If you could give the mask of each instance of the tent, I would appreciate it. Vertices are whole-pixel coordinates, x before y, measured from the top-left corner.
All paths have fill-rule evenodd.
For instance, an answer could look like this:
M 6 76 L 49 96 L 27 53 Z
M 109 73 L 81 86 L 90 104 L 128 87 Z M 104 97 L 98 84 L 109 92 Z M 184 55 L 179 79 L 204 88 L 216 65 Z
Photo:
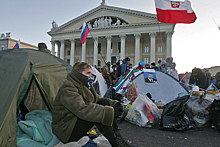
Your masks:
M 48 53 L 42 52 L 37 50 L 27 49 L 11 49 L 0 51 L 0 115 L 0 146 L 16 146 L 16 134 L 17 124 L 16 113 L 20 104 L 23 104 L 28 111 L 39 109 L 52 110 L 52 104 L 59 89 L 65 79 L 66 79 L 67 73 L 71 71 L 72 68 L 73 67 L 66 62 Z
M 96 77 L 96 78 L 93 85 L 97 93 L 98 94 L 102 97 L 104 96 L 108 88 L 107 89 L 107 84 L 101 73 L 94 67 L 92 65 L 92 75 L 93 73 Z
M 157 78 L 158 84 L 153 85 L 145 83 L 144 72 L 140 72 L 139 74 L 134 77 L 130 83 L 137 83 L 138 91 L 139 94 L 143 93 L 145 94 L 150 93 L 154 99 L 158 102 L 162 100 L 163 101 L 166 103 L 167 103 L 175 99 L 178 95 L 179 94 L 188 94 L 188 91 L 180 82 L 170 75 L 159 70 L 155 70 L 155 73 Z

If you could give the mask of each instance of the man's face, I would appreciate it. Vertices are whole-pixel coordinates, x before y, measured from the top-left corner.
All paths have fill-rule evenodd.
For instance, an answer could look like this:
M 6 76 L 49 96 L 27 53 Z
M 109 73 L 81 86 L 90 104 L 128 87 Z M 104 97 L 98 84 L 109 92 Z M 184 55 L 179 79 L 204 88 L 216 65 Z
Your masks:
M 153 79 L 153 74 L 148 74 L 148 78 L 151 79 Z
M 86 68 L 82 73 L 83 75 L 88 76 L 92 76 L 92 72 L 91 74 L 92 70 L 90 67 Z
M 130 62 L 131 61 L 127 61 L 128 65 Z

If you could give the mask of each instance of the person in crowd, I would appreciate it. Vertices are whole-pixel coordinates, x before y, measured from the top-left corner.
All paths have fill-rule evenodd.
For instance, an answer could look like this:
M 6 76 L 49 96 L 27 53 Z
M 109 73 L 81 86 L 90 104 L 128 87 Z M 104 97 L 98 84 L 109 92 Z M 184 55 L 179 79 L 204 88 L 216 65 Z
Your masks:
M 117 68 L 116 66 L 116 81 L 121 75 L 121 65 L 119 60 L 116 64 Z
M 159 70 L 163 71 L 163 72 L 167 73 L 168 71 L 166 63 L 166 61 L 161 61 L 161 67 L 160 65 Z
M 150 69 L 150 65 L 147 63 L 146 62 L 145 67 L 146 69 Z
M 106 65 L 103 66 L 102 70 L 103 76 L 107 83 L 107 84 L 109 88 L 112 84 L 112 78 L 110 70 L 111 66 L 110 68 L 111 65 L 110 62 L 107 62 Z
M 145 69 L 145 65 L 144 67 L 145 63 L 146 62 L 141 62 L 137 65 L 139 66 L 135 69 L 141 70 Z
M 161 62 L 163 61 L 159 60 L 158 61 L 157 67 L 160 68 L 161 64 Z
M 51 53 L 51 51 L 47 49 L 47 45 L 45 43 L 41 42 L 42 43 L 38 43 L 38 50 L 49 53 Z
M 53 104 L 52 117 L 52 129 L 54 134 L 64 143 L 76 141 L 85 136 L 88 131 L 95 125 L 98 129 L 105 137 L 110 143 L 114 147 L 133 146 L 133 145 L 124 140 L 120 133 L 116 120 L 116 118 L 122 114 L 123 109 L 123 105 L 119 101 L 101 97 L 96 93 L 94 88 L 92 84 L 95 78 L 91 73 L 92 69 L 88 63 L 82 62 L 78 62 L 74 64 L 72 71 L 68 73 L 66 81 L 62 85 L 59 90 Z
M 189 83 L 190 85 L 193 84 L 194 84 L 203 89 L 207 89 L 209 85 L 209 81 L 210 82 L 207 76 L 203 70 L 199 68 L 194 68 L 192 71 Z
M 218 89 L 220 89 L 220 71 L 215 74 L 215 78 L 216 79 L 212 80 L 212 82 Z
M 179 72 L 175 69 L 176 65 L 175 62 L 173 62 L 170 69 L 168 70 L 168 74 L 172 75 L 172 76 L 178 80 L 179 80 L 178 73 Z
M 152 62 L 151 65 L 151 69 L 160 69 L 156 66 L 155 62 Z
M 126 72 L 127 70 L 128 72 L 129 68 L 130 59 L 131 58 L 127 57 L 126 58 L 122 60 L 121 69 L 121 75 L 125 74 Z
M 149 72 L 147 76 L 147 78 L 145 78 L 145 82 L 148 83 L 157 83 L 157 79 L 154 79 L 154 77 L 153 73 L 151 73 Z
M 132 69 L 132 65 L 133 64 L 129 63 L 129 69 Z

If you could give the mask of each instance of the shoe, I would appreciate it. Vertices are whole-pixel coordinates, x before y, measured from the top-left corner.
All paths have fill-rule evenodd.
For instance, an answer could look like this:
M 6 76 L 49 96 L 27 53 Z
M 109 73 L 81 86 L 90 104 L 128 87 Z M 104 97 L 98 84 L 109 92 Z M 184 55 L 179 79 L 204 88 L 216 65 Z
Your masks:
M 116 129 L 118 130 L 115 130 L 116 140 L 118 144 L 119 147 L 135 147 L 131 142 L 127 141 L 122 137 L 120 133 L 120 129 Z

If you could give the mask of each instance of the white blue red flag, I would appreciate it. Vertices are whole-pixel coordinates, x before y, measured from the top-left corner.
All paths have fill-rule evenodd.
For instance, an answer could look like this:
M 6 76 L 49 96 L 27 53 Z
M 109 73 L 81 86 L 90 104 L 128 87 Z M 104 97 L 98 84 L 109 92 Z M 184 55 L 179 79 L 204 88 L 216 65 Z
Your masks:
M 81 34 L 80 42 L 81 40 L 82 44 L 84 44 L 86 40 L 87 36 L 90 31 L 90 30 L 86 23 L 84 21 Z
M 14 45 L 13 49 L 19 48 L 20 46 L 20 40 Z
M 170 23 L 194 23 L 197 18 L 192 8 L 191 7 L 191 2 L 187 0 L 183 1 L 179 1 L 161 0 L 155 0 L 156 9 L 157 13 L 158 20 L 159 22 Z

